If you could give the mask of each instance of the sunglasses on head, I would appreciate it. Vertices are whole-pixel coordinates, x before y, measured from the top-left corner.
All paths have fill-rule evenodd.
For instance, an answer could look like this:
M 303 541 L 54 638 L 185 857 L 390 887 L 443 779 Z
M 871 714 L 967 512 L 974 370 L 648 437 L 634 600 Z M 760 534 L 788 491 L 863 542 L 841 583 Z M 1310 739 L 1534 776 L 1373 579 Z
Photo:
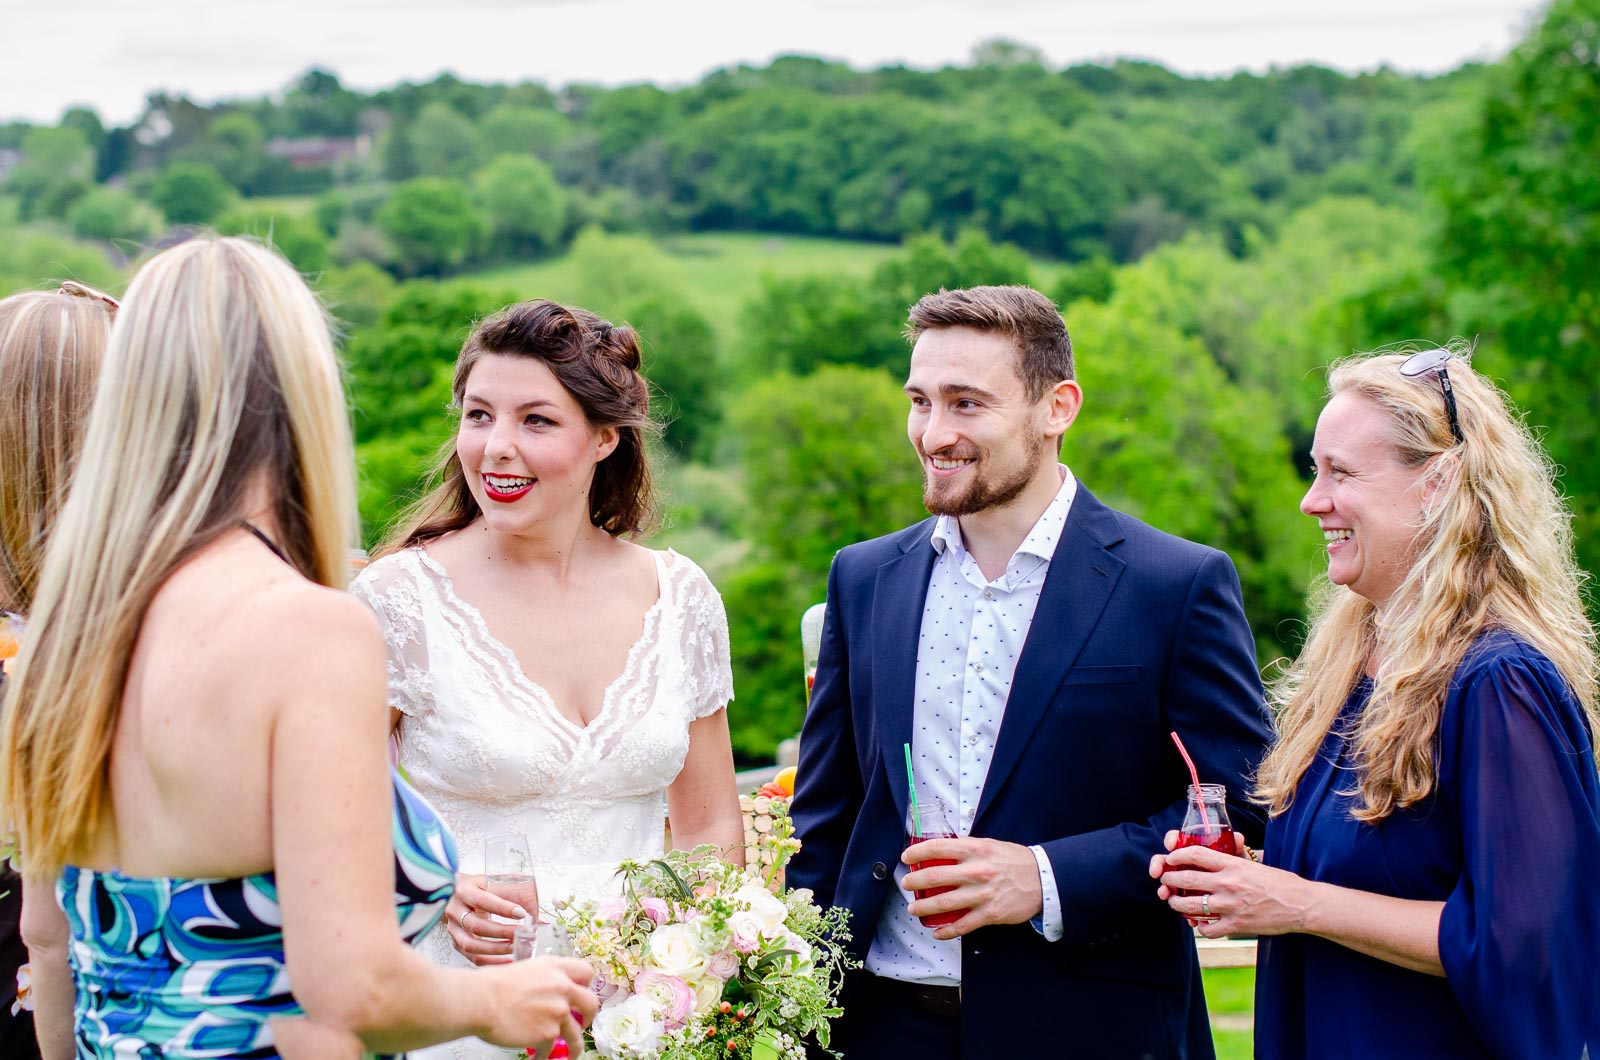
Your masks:
M 1456 400 L 1448 375 L 1447 365 L 1454 355 L 1450 350 L 1438 348 L 1412 354 L 1399 366 L 1402 376 L 1413 378 L 1436 371 L 1444 398 L 1450 429 L 1457 445 L 1465 442 L 1464 435 L 1460 424 Z
M 67 280 L 61 282 L 58 293 L 72 297 L 78 297 L 101 301 L 112 310 L 120 309 L 120 301 L 106 293 L 76 281 Z

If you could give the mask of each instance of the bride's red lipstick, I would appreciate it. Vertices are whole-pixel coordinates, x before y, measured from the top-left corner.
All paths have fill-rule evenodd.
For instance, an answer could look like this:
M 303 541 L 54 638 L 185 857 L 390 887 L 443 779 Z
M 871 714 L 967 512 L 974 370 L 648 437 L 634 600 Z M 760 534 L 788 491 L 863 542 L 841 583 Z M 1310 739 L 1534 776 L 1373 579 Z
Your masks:
M 481 479 L 487 497 L 491 500 L 502 503 L 511 503 L 519 499 L 528 493 L 536 483 L 537 479 L 529 479 L 524 485 L 512 490 L 503 490 L 496 487 L 490 480 L 489 476 L 483 475 Z

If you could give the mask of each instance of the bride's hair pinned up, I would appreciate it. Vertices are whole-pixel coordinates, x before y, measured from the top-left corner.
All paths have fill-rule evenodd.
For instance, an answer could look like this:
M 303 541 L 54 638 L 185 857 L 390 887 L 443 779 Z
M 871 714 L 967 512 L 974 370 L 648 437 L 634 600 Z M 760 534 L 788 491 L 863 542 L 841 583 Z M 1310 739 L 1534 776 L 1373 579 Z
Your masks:
M 620 437 L 616 449 L 596 466 L 590 501 L 592 524 L 614 535 L 638 533 L 652 528 L 658 518 L 646 438 L 657 429 L 650 417 L 649 385 L 639 372 L 641 353 L 637 333 L 627 324 L 614 324 L 586 310 L 540 299 L 513 304 L 480 321 L 465 341 L 455 368 L 452 389 L 454 403 L 461 405 L 472 368 L 485 355 L 528 357 L 542 361 L 579 405 L 592 428 L 614 428 Z M 454 437 L 441 451 L 431 477 L 438 483 L 404 513 L 396 525 L 401 527 L 374 550 L 375 557 L 431 540 L 469 525 L 481 513 L 456 454 Z

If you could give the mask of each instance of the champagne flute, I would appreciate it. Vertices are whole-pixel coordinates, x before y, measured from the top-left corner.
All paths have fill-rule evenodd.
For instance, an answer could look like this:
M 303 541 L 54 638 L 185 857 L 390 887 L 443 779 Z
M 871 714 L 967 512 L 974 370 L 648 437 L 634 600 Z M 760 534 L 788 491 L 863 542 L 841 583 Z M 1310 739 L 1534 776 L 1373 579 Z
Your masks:
M 576 953 L 566 927 L 552 922 L 538 922 L 531 917 L 518 924 L 514 931 L 512 954 L 513 960 L 523 960 L 538 957 L 574 957 Z M 570 1047 L 565 1039 L 557 1038 L 552 1044 L 548 1060 L 567 1060 L 570 1056 Z
M 536 879 L 526 837 L 522 835 L 502 835 L 485 840 L 484 863 L 487 889 L 496 895 L 516 903 L 533 919 L 537 919 L 538 907 Z M 495 916 L 501 923 L 513 923 L 512 919 Z

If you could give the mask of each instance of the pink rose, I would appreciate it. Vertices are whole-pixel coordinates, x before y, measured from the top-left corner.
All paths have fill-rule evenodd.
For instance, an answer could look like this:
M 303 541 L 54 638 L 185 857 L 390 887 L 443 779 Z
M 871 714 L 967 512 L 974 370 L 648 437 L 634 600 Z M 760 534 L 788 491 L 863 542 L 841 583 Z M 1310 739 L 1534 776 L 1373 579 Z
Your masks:
M 732 977 L 739 969 L 739 957 L 734 953 L 724 950 L 712 956 L 708 964 L 707 971 L 709 975 L 725 981 Z
M 647 917 L 655 924 L 659 926 L 667 922 L 669 918 L 669 912 L 667 904 L 663 899 L 655 897 L 646 897 L 640 900 L 640 907 Z
M 694 1009 L 695 995 L 683 979 L 653 970 L 649 970 L 642 973 L 635 982 L 635 995 L 647 998 L 655 1012 L 662 1018 L 668 1030 L 676 1030 L 685 1026 Z
M 613 982 L 604 970 L 596 968 L 592 982 L 591 988 L 599 1000 L 605 1002 L 617 993 L 620 988 L 619 984 Z
M 627 911 L 626 903 L 620 898 L 614 898 L 605 902 L 599 907 L 597 914 L 602 920 L 613 922 L 621 920 Z
M 760 945 L 763 926 L 762 922 L 754 913 L 747 911 L 740 911 L 733 914 L 728 918 L 727 925 L 731 934 L 734 948 L 740 952 L 748 954 L 756 951 Z

